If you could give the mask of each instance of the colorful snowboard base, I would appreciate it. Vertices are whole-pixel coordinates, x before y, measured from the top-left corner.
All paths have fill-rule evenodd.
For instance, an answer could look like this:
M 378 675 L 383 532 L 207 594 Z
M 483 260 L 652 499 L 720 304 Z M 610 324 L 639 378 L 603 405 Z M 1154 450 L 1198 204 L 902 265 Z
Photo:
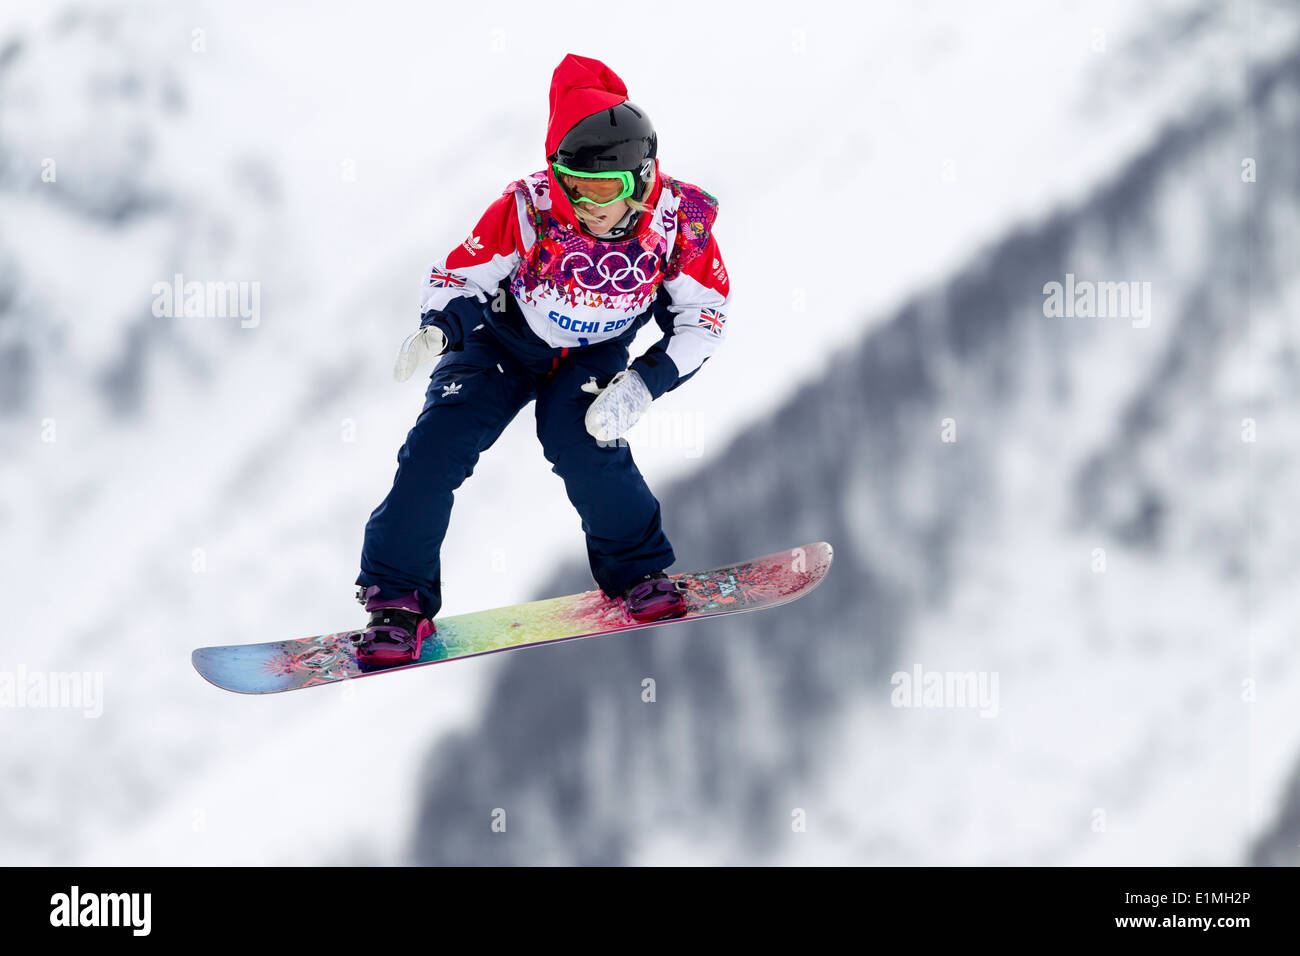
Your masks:
M 608 598 L 598 590 L 523 604 L 435 619 L 438 633 L 425 641 L 419 662 L 390 668 L 363 670 L 356 661 L 350 637 L 357 629 L 297 640 L 199 648 L 192 652 L 192 663 L 201 676 L 221 689 L 248 694 L 276 693 L 504 651 L 778 606 L 800 598 L 814 589 L 827 574 L 833 558 L 832 546 L 824 542 L 817 542 L 734 565 L 670 576 L 685 584 L 687 615 L 667 621 L 640 623 L 626 617 L 621 601 Z

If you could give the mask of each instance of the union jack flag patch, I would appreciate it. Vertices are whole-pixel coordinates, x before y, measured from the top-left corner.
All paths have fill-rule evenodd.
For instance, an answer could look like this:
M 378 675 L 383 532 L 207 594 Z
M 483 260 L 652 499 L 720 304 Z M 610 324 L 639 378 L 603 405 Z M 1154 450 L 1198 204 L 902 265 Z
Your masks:
M 698 325 L 706 328 L 717 336 L 722 334 L 726 316 L 717 309 L 707 308 L 701 310 Z
M 466 279 L 453 273 L 442 271 L 435 266 L 432 270 L 429 281 L 430 285 L 434 287 L 449 288 L 453 288 L 464 287 Z

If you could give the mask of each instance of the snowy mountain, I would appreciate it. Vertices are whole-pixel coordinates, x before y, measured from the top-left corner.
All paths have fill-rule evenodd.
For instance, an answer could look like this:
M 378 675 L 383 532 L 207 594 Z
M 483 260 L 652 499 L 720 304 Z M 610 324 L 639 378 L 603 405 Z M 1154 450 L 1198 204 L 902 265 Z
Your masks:
M 1286 706 L 1287 530 L 1271 515 L 1289 473 L 1286 423 L 1295 227 L 1293 80 L 1297 19 L 1288 4 L 1105 3 L 1055 9 L 1023 3 L 762 6 L 750 17 L 678 2 L 655 10 L 704 46 L 676 63 L 630 54 L 626 20 L 592 25 L 585 42 L 517 3 L 457 12 L 393 2 L 282 7 L 251 2 L 10 2 L 0 12 L 0 536 L 9 621 L 0 638 L 0 673 L 100 674 L 103 713 L 0 707 L 0 862 L 148 864 L 427 860 L 992 859 L 1112 859 L 1119 843 L 1144 863 L 1169 854 L 1167 828 L 1241 808 L 1239 832 L 1182 844 L 1197 859 L 1231 860 L 1287 831 L 1283 792 L 1296 753 Z M 715 193 L 736 306 L 726 348 L 690 385 L 664 398 L 632 436 L 639 463 L 661 495 L 681 566 L 712 564 L 824 536 L 838 546 L 833 575 L 813 598 L 763 618 L 549 649 L 266 700 L 217 693 L 189 668 L 190 648 L 331 631 L 361 620 L 351 590 L 365 517 L 384 494 L 423 388 L 391 383 L 392 354 L 415 320 L 419 278 L 511 179 L 540 168 L 549 73 L 567 51 L 606 58 L 657 122 L 664 170 Z M 459 493 L 445 552 L 447 614 L 587 586 L 578 522 L 538 450 L 526 409 Z M 1151 280 L 1158 309 L 1148 329 L 1042 316 L 1042 285 L 1066 274 Z M 889 675 L 914 663 L 1001 673 L 1001 717 L 891 709 Z M 259 288 L 258 321 L 156 315 L 156 287 L 176 276 Z M 1112 806 L 1112 832 L 1154 819 L 1147 843 L 1089 841 L 1088 812 Z M 826 280 L 822 263 L 848 215 L 861 273 Z M 1260 674 L 1248 752 L 1241 743 L 1240 679 Z M 489 812 L 510 809 L 512 840 L 484 844 Z M 378 800 L 395 823 L 378 833 L 358 809 Z M 1261 436 L 1242 459 L 1240 418 L 1251 415 Z M 792 806 L 809 810 L 808 833 L 787 835 Z M 640 679 L 658 679 L 659 704 L 640 703 Z M 1238 166 L 1256 155 L 1260 181 L 1244 187 Z M 1091 573 L 1092 548 L 1107 548 L 1107 574 Z M 957 442 L 939 443 L 941 418 L 956 420 Z M 1027 786 L 1040 798 L 1032 815 L 1016 801 Z M 1254 252 L 1239 246 L 1253 216 Z
M 1040 222 L 1014 228 L 948 277 L 905 302 L 768 417 L 664 496 L 665 520 L 684 567 L 827 537 L 836 545 L 836 567 L 813 597 L 774 612 L 515 655 L 497 679 L 482 721 L 439 746 L 429 760 L 413 859 L 421 863 L 1239 864 L 1296 862 L 1296 774 L 1300 759 L 1300 670 L 1290 653 L 1300 590 L 1300 534 L 1290 516 L 1300 475 L 1300 435 L 1290 413 L 1299 398 L 1300 248 L 1300 45 L 1255 66 L 1238 89 L 1168 122 L 1120 173 Z M 894 707 L 892 675 L 917 668 L 997 675 L 997 713 Z M 1047 318 L 1043 286 L 1066 277 L 1151 283 L 1149 315 Z M 576 566 L 541 590 L 554 594 L 584 583 Z M 506 834 L 488 829 L 496 807 L 507 812 Z M 1259 180 L 1243 183 L 1243 159 L 1254 159 Z M 642 700 L 643 679 L 656 681 L 657 702 Z M 807 832 L 792 832 L 792 814 L 803 812 Z

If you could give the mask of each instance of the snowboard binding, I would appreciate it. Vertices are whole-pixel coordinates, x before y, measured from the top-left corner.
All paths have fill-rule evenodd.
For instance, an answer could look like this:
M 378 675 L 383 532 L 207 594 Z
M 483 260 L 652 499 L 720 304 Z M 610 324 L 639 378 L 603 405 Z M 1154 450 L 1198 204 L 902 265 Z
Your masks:
M 685 587 L 681 582 L 672 580 L 664 571 L 645 575 L 633 582 L 623 593 L 624 609 L 629 618 L 640 623 L 648 623 L 682 617 L 687 613 L 685 598 Z
M 416 663 L 420 658 L 424 640 L 436 634 L 436 626 L 431 619 L 424 617 L 416 592 L 396 598 L 379 598 L 379 585 L 373 585 L 363 590 L 358 588 L 358 599 L 372 615 L 366 628 L 350 636 L 358 663 L 365 669 L 390 667 Z

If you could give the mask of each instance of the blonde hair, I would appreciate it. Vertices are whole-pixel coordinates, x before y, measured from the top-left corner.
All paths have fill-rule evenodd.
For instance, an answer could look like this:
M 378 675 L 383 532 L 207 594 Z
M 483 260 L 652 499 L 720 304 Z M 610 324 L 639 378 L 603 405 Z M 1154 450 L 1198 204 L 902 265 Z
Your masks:
M 589 203 L 575 202 L 571 200 L 570 205 L 580 222 L 590 230 L 594 219 L 598 218 L 598 213 L 594 212 Z M 634 212 L 647 213 L 652 211 L 652 207 L 640 199 L 628 197 L 623 200 Z M 653 182 L 646 184 L 645 194 L 647 198 L 653 186 Z

